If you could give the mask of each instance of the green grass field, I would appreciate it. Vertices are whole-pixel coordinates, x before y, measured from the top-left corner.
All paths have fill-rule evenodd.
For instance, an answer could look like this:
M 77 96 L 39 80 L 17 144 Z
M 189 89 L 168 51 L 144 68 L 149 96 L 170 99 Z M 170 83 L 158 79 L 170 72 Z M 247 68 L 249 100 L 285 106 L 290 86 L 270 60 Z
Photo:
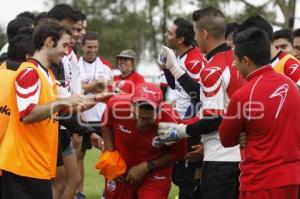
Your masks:
M 87 196 L 87 199 L 100 199 L 100 192 L 101 194 L 104 186 L 104 181 L 103 177 L 99 175 L 99 174 L 95 168 L 95 164 L 99 156 L 100 152 L 96 149 L 92 149 L 87 152 L 85 159 L 85 170 L 84 189 Z M 174 199 L 177 194 L 178 194 L 178 190 L 176 186 L 172 186 L 172 189 L 169 195 L 169 199 Z

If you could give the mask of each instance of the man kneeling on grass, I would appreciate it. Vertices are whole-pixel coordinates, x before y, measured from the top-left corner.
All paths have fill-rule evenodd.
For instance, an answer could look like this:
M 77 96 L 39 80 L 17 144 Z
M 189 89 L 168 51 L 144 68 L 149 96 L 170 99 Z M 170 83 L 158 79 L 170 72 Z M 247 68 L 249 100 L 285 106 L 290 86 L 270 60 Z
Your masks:
M 163 100 L 162 91 L 152 83 L 142 83 L 136 88 L 133 96 L 129 95 L 120 95 L 112 97 L 108 102 L 106 111 L 103 118 L 103 136 L 106 150 L 102 156 L 97 166 L 106 179 L 106 185 L 104 195 L 105 199 L 114 199 L 116 198 L 129 199 L 141 198 L 146 199 L 167 199 L 171 186 L 171 182 L 172 164 L 177 160 L 182 158 L 185 154 L 187 150 L 186 140 L 181 141 L 169 146 L 160 144 L 157 138 L 158 122 L 177 122 L 178 118 L 171 107 L 166 104 L 161 104 Z M 116 166 L 112 167 L 107 164 L 109 161 L 118 162 Z

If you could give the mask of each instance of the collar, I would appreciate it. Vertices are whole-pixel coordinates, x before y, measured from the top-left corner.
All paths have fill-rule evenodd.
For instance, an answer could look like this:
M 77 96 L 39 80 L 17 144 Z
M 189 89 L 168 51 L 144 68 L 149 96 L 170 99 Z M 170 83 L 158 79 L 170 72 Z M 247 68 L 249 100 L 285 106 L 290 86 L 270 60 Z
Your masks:
M 122 80 L 126 80 L 128 78 L 133 74 L 136 72 L 134 70 L 126 76 L 124 77 L 123 78 L 121 74 L 120 76 Z
M 276 56 L 271 59 L 270 62 L 271 63 L 272 63 L 277 59 L 278 59 L 283 52 L 281 51 L 279 51 L 276 55 Z
M 194 49 L 195 47 L 193 44 L 191 48 L 190 48 L 181 55 L 179 57 L 180 59 L 190 52 L 190 51 Z
M 92 61 L 91 62 L 86 60 L 86 58 L 85 60 L 83 56 L 82 59 L 82 60 L 87 63 L 91 64 L 95 62 L 98 57 L 97 57 Z
M 215 55 L 218 53 L 226 51 L 231 49 L 226 43 L 222 43 L 222 44 L 213 49 L 208 53 L 207 52 L 206 59 L 209 60 Z
M 253 71 L 249 74 L 248 75 L 246 79 L 248 81 L 249 81 L 255 77 L 263 74 L 270 71 L 273 71 L 273 69 L 270 65 L 266 65 L 266 66 L 261 67 Z
M 23 61 L 20 61 L 8 59 L 8 60 L 5 61 L 6 63 L 7 70 L 8 69 L 16 71 L 19 67 Z
M 27 61 L 32 63 L 37 67 L 41 66 L 40 67 L 48 74 L 48 69 L 41 64 L 37 59 L 31 57 L 31 59 L 30 57 Z

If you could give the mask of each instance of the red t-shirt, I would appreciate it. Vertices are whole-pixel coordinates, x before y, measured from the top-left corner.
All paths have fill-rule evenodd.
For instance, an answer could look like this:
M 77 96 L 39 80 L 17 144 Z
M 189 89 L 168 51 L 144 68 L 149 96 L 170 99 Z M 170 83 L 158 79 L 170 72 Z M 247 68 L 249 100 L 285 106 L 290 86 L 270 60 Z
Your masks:
M 124 78 L 120 75 L 119 76 L 115 76 L 114 79 L 118 88 L 122 91 L 126 93 L 131 93 L 133 92 L 135 87 L 141 83 L 145 82 L 144 77 L 138 73 L 136 72 L 132 72 L 131 74 Z
M 102 119 L 103 125 L 113 130 L 114 139 L 114 143 L 115 149 L 119 151 L 119 152 L 125 161 L 128 168 L 143 162 L 156 159 L 162 156 L 167 153 L 172 153 L 172 159 L 175 161 L 182 158 L 185 154 L 187 150 L 186 141 L 184 140 L 178 142 L 168 147 L 159 147 L 154 145 L 153 138 L 157 136 L 158 124 L 160 122 L 177 122 L 178 118 L 171 106 L 166 104 L 162 106 L 161 113 L 157 120 L 153 125 L 153 127 L 148 130 L 142 132 L 137 129 L 134 119 L 132 118 L 130 109 L 131 103 L 131 97 L 128 95 L 118 95 L 111 98 L 107 104 L 107 108 L 104 114 Z M 147 175 L 162 175 L 170 177 L 171 173 L 171 164 L 170 167 L 158 169 L 154 173 L 150 173 Z
M 265 66 L 251 73 L 247 78 L 248 84 L 236 92 L 231 99 L 225 116 L 219 129 L 221 141 L 225 147 L 229 147 L 237 145 L 240 132 L 246 132 L 247 136 L 246 148 L 241 148 L 242 161 L 240 167 L 241 171 L 240 182 L 240 191 L 256 191 L 270 189 L 272 188 L 300 183 L 300 100 L 300 94 L 295 84 L 290 79 L 283 75 L 275 72 L 270 66 Z

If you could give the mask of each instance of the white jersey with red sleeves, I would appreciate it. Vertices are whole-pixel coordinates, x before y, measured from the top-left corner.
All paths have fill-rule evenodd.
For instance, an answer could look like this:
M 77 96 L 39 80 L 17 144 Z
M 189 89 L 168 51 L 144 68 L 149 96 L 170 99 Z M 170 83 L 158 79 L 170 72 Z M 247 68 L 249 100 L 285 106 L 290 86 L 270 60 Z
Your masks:
M 94 62 L 90 63 L 84 60 L 83 57 L 80 57 L 78 62 L 78 66 L 80 75 L 80 80 L 81 82 L 90 83 L 94 80 L 102 80 L 100 79 L 107 80 L 113 80 L 113 76 L 112 71 L 109 66 L 108 66 L 102 62 L 102 60 L 98 57 L 96 58 Z M 83 120 L 87 122 L 99 122 L 106 107 L 106 103 L 97 103 L 94 107 L 84 112 L 83 113 Z M 91 94 L 90 92 L 88 95 Z
M 202 102 L 202 106 L 200 110 L 200 118 L 204 116 L 222 116 L 226 110 L 230 98 L 235 91 L 242 87 L 245 81 L 244 81 L 239 73 L 232 64 L 233 64 L 233 52 L 224 43 L 207 55 L 208 59 L 205 68 L 201 71 L 200 78 L 201 90 L 200 94 L 200 98 Z M 239 146 L 228 148 L 224 148 L 221 144 L 219 134 L 217 131 L 212 133 L 201 136 L 204 147 L 204 161 L 241 161 Z
M 182 56 L 178 57 L 178 62 L 181 67 L 186 71 L 188 75 L 196 81 L 198 81 L 200 77 L 200 72 L 204 65 L 204 59 L 202 54 L 199 48 L 193 47 L 185 53 Z M 183 88 L 177 80 L 175 80 L 176 94 L 176 110 L 181 118 L 182 119 L 186 117 L 191 116 L 190 115 L 187 111 L 189 107 L 194 105 L 191 102 L 191 98 Z
M 300 86 L 300 62 L 293 56 L 292 55 L 285 52 L 280 51 L 271 61 L 271 65 L 275 71 L 286 75 L 296 83 L 299 88 Z
M 64 68 L 65 84 L 64 82 L 65 88 L 71 96 L 72 93 L 80 93 L 81 91 L 81 83 L 79 80 L 79 75 L 78 60 L 76 55 L 74 51 L 70 48 L 68 54 L 66 55 L 62 58 L 62 63 Z

